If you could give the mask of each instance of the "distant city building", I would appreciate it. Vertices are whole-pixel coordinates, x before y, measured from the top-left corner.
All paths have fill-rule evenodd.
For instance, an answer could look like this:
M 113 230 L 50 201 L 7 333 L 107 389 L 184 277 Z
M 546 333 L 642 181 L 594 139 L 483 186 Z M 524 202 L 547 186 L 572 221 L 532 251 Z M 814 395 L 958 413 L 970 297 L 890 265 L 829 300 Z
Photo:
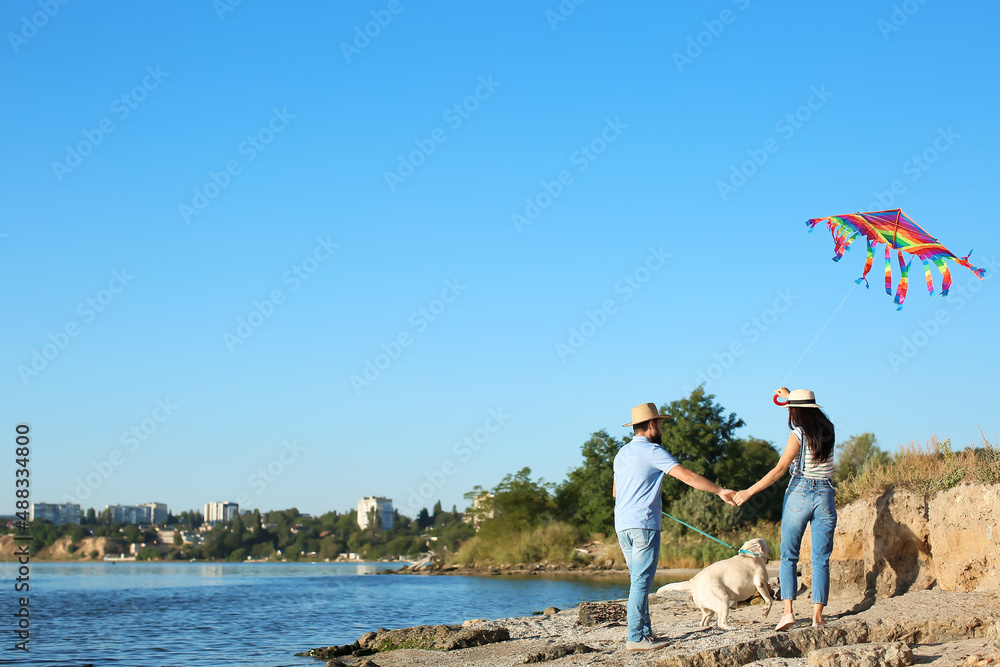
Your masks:
M 204 507 L 204 519 L 206 523 L 210 523 L 222 521 L 229 521 L 239 514 L 239 507 L 238 503 L 230 502 L 220 502 L 208 502 Z
M 79 504 L 64 504 L 32 503 L 30 506 L 30 520 L 47 520 L 56 525 L 60 525 L 72 523 L 79 524 L 81 508 Z
M 168 516 L 168 508 L 165 503 L 153 502 L 148 503 L 144 503 L 141 507 L 150 507 L 151 523 L 157 525 L 166 523 Z
M 165 523 L 168 515 L 168 509 L 165 503 L 152 502 L 139 505 L 109 505 L 104 508 L 108 516 L 108 520 L 113 523 L 144 524 L 156 525 Z
M 358 523 L 361 529 L 367 529 L 369 525 L 369 518 L 372 512 L 381 519 L 381 525 L 384 530 L 390 530 L 393 525 L 393 509 L 392 500 L 384 497 L 373 496 L 363 498 L 358 501 Z

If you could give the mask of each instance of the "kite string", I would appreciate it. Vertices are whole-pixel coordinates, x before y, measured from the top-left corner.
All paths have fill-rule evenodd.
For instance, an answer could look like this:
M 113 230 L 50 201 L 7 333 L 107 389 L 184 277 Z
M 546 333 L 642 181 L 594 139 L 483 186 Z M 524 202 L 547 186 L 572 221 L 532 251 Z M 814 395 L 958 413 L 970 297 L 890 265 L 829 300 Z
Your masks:
M 855 283 L 827 321 L 820 330 L 792 368 L 781 382 L 781 386 L 785 386 L 785 383 L 814 344 L 852 293 L 857 286 L 857 283 Z

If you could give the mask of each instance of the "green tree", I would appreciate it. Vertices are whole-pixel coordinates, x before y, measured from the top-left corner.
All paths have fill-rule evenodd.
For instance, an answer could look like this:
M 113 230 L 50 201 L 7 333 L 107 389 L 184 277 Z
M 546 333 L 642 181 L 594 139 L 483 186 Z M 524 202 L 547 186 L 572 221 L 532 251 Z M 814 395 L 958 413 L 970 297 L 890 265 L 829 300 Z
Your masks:
M 833 478 L 835 482 L 845 480 L 852 475 L 858 476 L 868 467 L 875 465 L 888 465 L 891 461 L 891 457 L 877 446 L 877 440 L 874 434 L 866 432 L 859 435 L 851 436 L 848 440 L 836 446 Z
M 136 525 L 132 524 L 127 524 L 124 528 L 124 536 L 127 542 L 132 543 L 137 543 L 142 541 L 142 533 Z
M 525 531 L 553 518 L 556 508 L 550 490 L 554 485 L 541 479 L 534 481 L 530 480 L 531 469 L 526 467 L 515 474 L 507 474 L 492 491 L 492 495 L 482 498 L 480 511 L 484 513 L 494 512 L 495 516 L 482 524 L 482 530 L 489 532 L 498 531 L 507 533 Z M 482 488 L 477 486 L 465 496 L 472 501 L 486 493 Z
M 583 465 L 569 471 L 566 481 L 559 486 L 556 493 L 556 503 L 562 516 L 566 517 L 571 523 L 587 533 L 614 533 L 614 498 L 612 493 L 614 480 L 613 461 L 618 451 L 625 443 L 612 437 L 604 429 L 596 432 L 582 445 Z
M 174 532 L 172 542 L 174 546 L 183 546 L 183 540 L 180 529 L 178 527 Z
M 670 417 L 662 422 L 662 445 L 681 465 L 714 481 L 720 480 L 716 468 L 725 460 L 735 442 L 735 431 L 745 424 L 734 412 L 726 416 L 724 407 L 713 402 L 714 395 L 706 394 L 703 386 L 699 386 L 686 398 L 673 401 L 659 409 Z M 668 475 L 663 482 L 663 494 L 664 506 L 668 506 L 687 492 L 690 487 Z M 732 484 L 727 480 L 722 480 L 727 485 Z

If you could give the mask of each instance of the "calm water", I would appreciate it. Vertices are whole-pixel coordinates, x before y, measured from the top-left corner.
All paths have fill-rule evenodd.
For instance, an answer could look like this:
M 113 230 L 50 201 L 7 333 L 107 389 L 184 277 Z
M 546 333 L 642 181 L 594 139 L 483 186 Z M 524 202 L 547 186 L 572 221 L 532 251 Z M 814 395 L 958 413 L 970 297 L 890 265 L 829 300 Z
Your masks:
M 399 575 L 375 576 L 375 572 L 396 567 L 392 565 L 321 564 L 77 563 L 32 563 L 30 577 L 31 653 L 12 650 L 16 600 L 11 584 L 1 596 L 0 661 L 8 664 L 124 666 L 199 666 L 238 665 L 266 667 L 307 665 L 320 667 L 324 661 L 295 657 L 294 653 L 323 645 L 351 643 L 366 631 L 423 624 L 458 623 L 471 618 L 491 619 L 527 615 L 551 605 L 566 609 L 582 602 L 626 597 L 627 579 L 585 578 L 414 576 Z M 17 571 L 8 563 L 0 565 L 4 581 L 13 582 Z

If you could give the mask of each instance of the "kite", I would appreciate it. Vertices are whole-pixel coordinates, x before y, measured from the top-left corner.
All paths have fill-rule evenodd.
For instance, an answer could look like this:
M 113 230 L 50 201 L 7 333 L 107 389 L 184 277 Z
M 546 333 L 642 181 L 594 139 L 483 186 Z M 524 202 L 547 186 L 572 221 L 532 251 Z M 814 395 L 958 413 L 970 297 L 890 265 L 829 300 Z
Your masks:
M 930 235 L 899 209 L 882 211 L 859 213 L 809 219 L 807 223 L 810 235 L 817 225 L 825 222 L 833 237 L 835 244 L 834 261 L 839 261 L 854 241 L 863 235 L 867 244 L 867 260 L 862 277 L 856 280 L 857 285 L 863 282 L 868 287 L 867 275 L 873 264 L 875 248 L 880 244 L 885 244 L 885 288 L 887 294 L 892 295 L 891 250 L 896 249 L 900 272 L 900 276 L 894 300 L 897 310 L 901 310 L 908 290 L 908 272 L 913 258 L 904 263 L 903 251 L 921 259 L 924 267 L 926 283 L 930 295 L 934 296 L 934 287 L 929 263 L 934 262 L 942 275 L 942 296 L 948 295 L 953 280 L 945 260 L 951 259 L 972 271 L 982 280 L 985 269 L 974 267 L 969 261 L 970 253 L 964 257 L 957 257 Z

